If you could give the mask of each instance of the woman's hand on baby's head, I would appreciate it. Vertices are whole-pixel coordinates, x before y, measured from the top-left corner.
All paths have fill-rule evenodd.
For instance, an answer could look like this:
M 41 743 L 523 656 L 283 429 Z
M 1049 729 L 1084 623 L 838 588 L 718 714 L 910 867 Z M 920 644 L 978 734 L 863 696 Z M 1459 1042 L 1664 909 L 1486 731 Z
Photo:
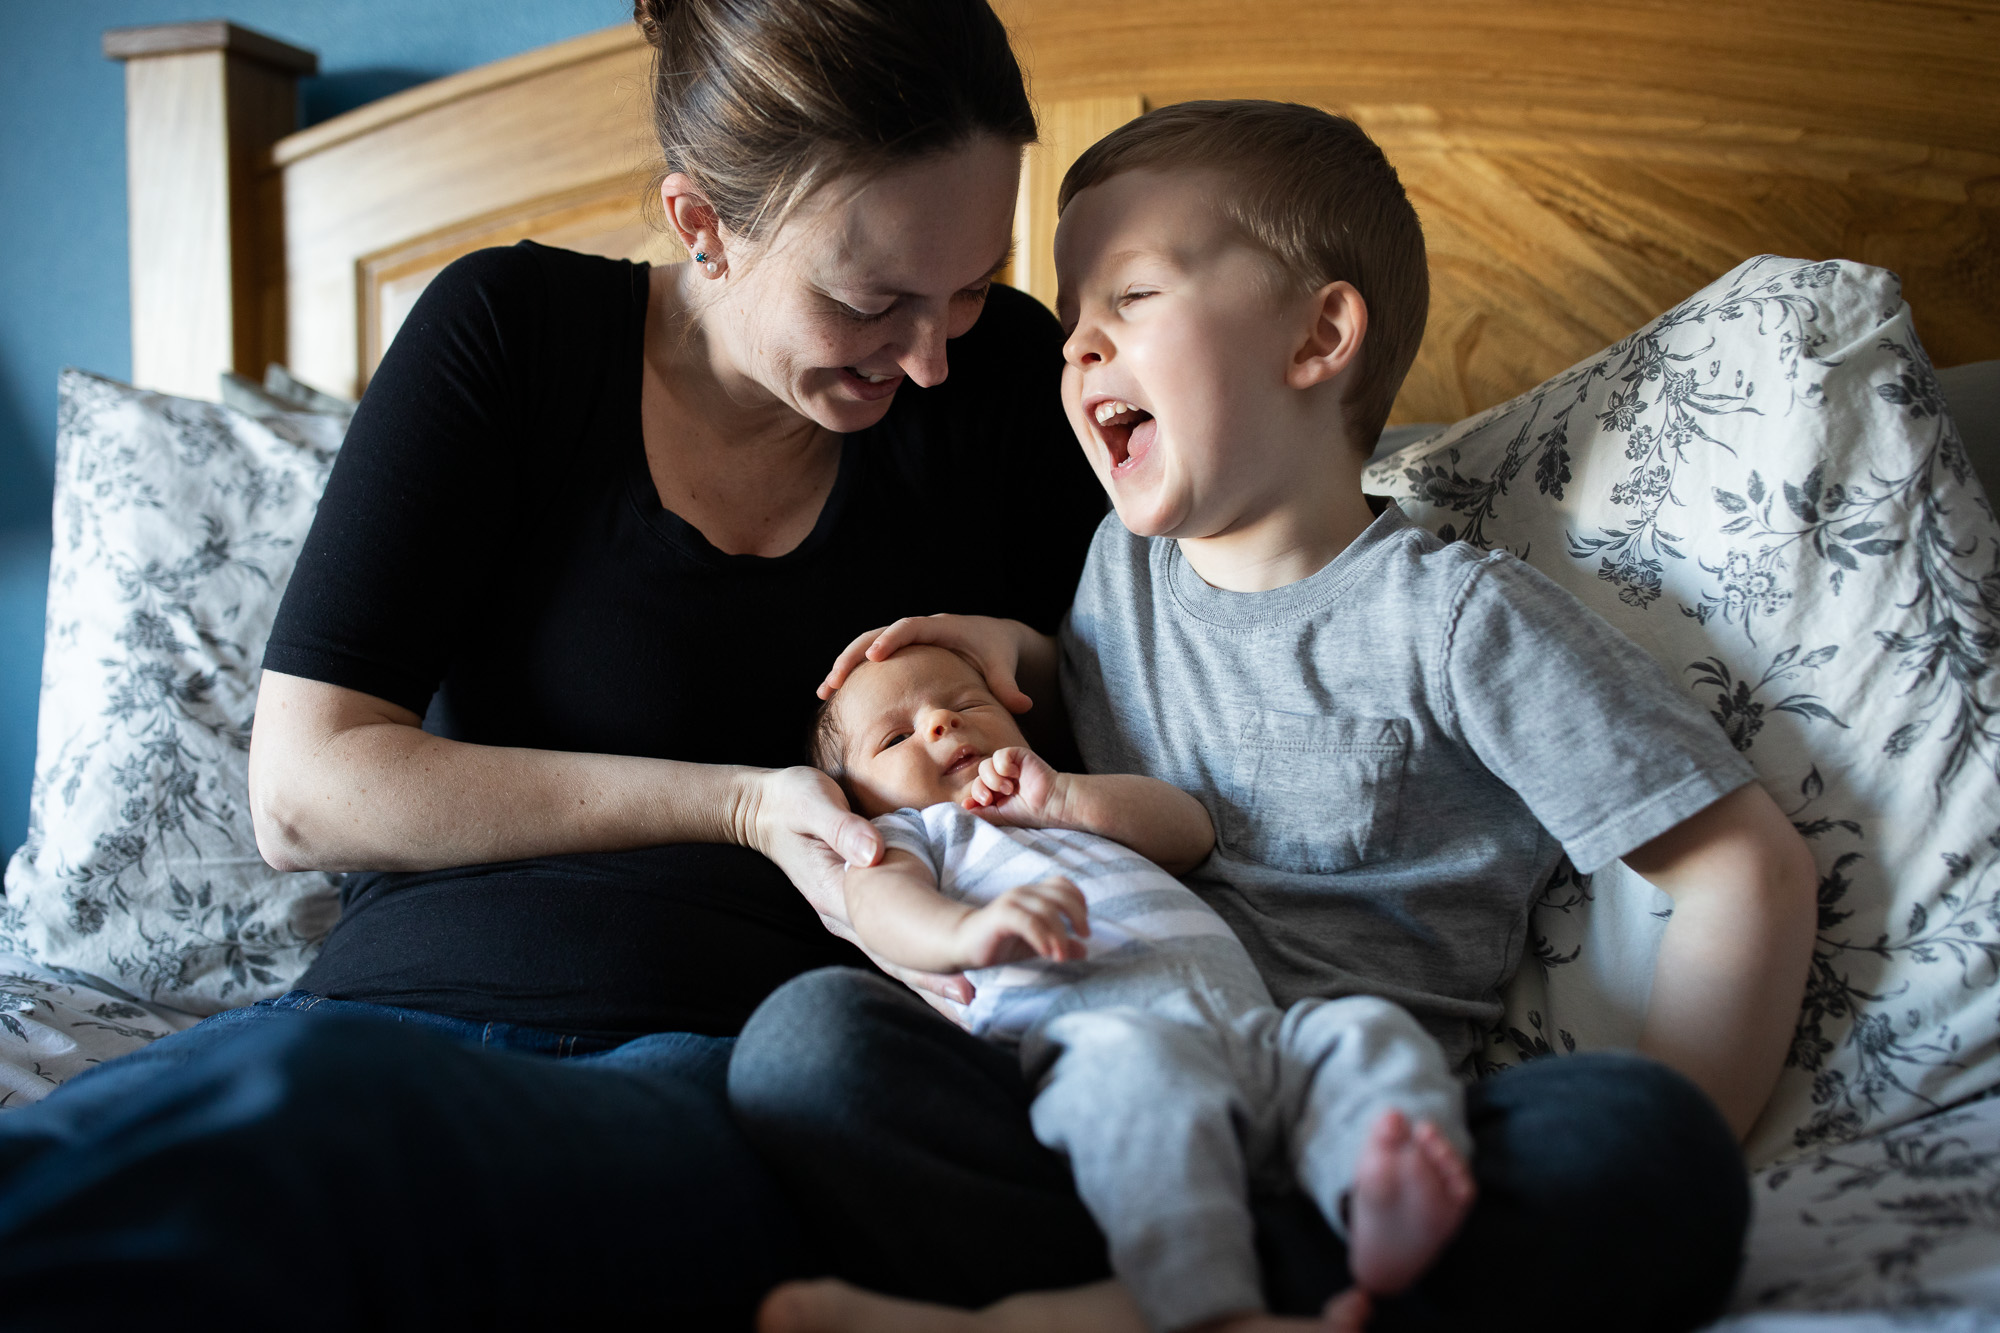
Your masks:
M 977 775 L 962 802 L 963 808 L 992 823 L 1020 827 L 1063 827 L 1063 776 L 1030 749 L 1010 746 L 1001 748 L 981 761 Z
M 970 969 L 1039 957 L 1060 961 L 1078 960 L 1088 955 L 1083 938 L 1089 934 L 1087 906 L 1081 892 L 1068 879 L 1052 878 L 1013 888 L 964 917 L 957 927 L 955 943 L 961 966 Z
M 957 653 L 981 673 L 997 701 L 1014 713 L 1025 713 L 1034 703 L 1017 684 L 1021 652 L 1020 634 L 1027 630 L 1017 622 L 988 617 L 939 614 L 919 617 L 905 617 L 888 626 L 858 635 L 839 655 L 816 692 L 822 700 L 830 698 L 863 661 L 884 661 L 900 649 L 916 644 L 930 644 Z

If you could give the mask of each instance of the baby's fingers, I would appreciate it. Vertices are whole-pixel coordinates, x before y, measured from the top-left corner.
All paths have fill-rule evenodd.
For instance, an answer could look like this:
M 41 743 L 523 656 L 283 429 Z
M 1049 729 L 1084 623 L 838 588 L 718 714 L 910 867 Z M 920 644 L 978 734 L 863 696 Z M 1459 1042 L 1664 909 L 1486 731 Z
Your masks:
M 1052 903 L 1025 895 L 1007 904 L 1005 914 L 1009 931 L 1024 942 L 1039 956 L 1057 961 L 1071 960 L 1085 956 L 1082 944 L 1071 936 L 1061 911 Z
M 1072 930 L 1078 937 L 1088 937 L 1090 933 L 1087 902 L 1079 889 L 1072 882 L 1058 878 L 1042 882 L 1035 887 L 1044 893 L 1057 907 L 1067 919 Z
M 1012 780 L 1013 775 L 1001 766 L 1000 758 L 1008 752 L 1003 750 L 981 760 L 976 781 L 980 785 L 998 796 L 1014 795 L 1018 788 Z

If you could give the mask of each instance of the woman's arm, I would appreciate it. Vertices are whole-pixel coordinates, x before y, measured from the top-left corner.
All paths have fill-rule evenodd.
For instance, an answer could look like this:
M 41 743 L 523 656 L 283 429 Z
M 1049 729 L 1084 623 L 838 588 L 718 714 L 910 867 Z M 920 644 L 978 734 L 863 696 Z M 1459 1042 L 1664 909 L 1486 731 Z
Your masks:
M 1763 789 L 1751 782 L 1623 858 L 1628 866 L 1674 897 L 1674 910 L 1659 951 L 1640 1049 L 1690 1077 L 1711 1096 L 1740 1137 L 1746 1135 L 1772 1093 L 1795 1030 L 1816 928 L 1817 871 L 1807 846 Z
M 833 782 L 812 770 L 767 770 L 634 757 L 485 746 L 443 739 L 421 731 L 419 718 L 407 708 L 350 689 L 269 671 L 263 674 L 253 733 L 249 777 L 253 821 L 260 852 L 278 870 L 420 870 L 571 852 L 615 850 L 674 842 L 728 842 L 753 847 L 777 861 L 823 915 L 845 922 L 838 884 L 840 858 L 866 866 L 880 857 L 880 837 L 867 821 L 848 811 Z

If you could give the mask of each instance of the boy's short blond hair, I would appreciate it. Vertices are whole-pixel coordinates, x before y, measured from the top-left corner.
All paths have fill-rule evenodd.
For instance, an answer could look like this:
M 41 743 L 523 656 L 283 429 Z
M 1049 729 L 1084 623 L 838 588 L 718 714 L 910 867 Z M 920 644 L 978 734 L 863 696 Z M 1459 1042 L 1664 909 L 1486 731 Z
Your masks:
M 1302 104 L 1257 100 L 1210 100 L 1179 103 L 1156 109 L 1119 128 L 1086 151 L 1067 172 L 1058 194 L 1059 212 L 1082 190 L 1133 169 L 1218 171 L 1238 186 L 1219 201 L 1232 222 L 1306 292 L 1340 279 L 1352 283 L 1366 303 L 1369 319 L 1358 376 L 1350 397 L 1356 446 L 1371 451 L 1418 350 L 1427 318 L 1429 294 L 1426 252 L 1420 224 L 1394 169 L 1376 144 L 1354 122 Z

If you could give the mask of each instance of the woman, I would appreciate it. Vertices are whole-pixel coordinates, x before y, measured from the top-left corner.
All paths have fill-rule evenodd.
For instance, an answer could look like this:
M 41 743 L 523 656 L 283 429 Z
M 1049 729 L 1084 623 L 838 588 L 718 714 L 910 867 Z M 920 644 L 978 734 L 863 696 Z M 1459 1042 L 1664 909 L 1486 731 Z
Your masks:
M 653 101 L 666 167 L 659 198 L 693 263 L 653 269 L 529 246 L 468 256 L 433 282 L 385 359 L 356 417 L 271 637 L 250 759 L 258 844 L 275 866 L 350 870 L 343 918 L 299 989 L 277 1002 L 229 1012 L 81 1079 L 0 1125 L 0 1267 L 13 1316 L 77 1329 L 202 1310 L 218 1294 L 289 1324 L 337 1326 L 664 1316 L 679 1328 L 740 1322 L 775 1279 L 807 1269 L 788 1210 L 726 1116 L 722 1080 L 731 1033 L 788 976 L 861 956 L 835 938 L 839 857 L 873 860 L 875 833 L 803 759 L 815 683 L 855 629 L 919 608 L 979 610 L 1052 628 L 1066 605 L 1102 501 L 1060 414 L 1060 334 L 1046 311 L 990 282 L 1007 257 L 1019 152 L 1035 125 L 1004 31 L 983 0 L 641 0 L 635 15 L 658 50 Z M 1080 1280 L 1103 1272 L 1094 1237 L 1082 1223 L 1070 1258 L 1015 1274 L 1022 1283 Z M 997 549 L 992 534 L 1026 529 L 1036 540 Z

